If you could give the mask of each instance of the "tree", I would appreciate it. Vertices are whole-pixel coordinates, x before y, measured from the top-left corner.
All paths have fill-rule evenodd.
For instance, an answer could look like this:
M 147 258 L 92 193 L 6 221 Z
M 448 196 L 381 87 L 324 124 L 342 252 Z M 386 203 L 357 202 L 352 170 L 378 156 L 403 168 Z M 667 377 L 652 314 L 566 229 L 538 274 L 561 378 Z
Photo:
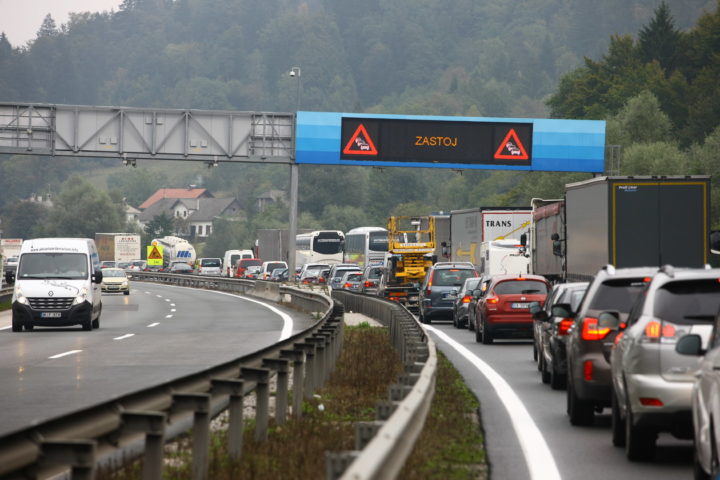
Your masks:
M 53 37 L 59 34 L 57 26 L 52 16 L 48 13 L 45 17 L 42 23 L 40 28 L 37 33 L 37 37 L 40 38 Z
M 114 232 L 121 231 L 126 227 L 124 205 L 113 202 L 108 194 L 95 188 L 92 184 L 78 175 L 74 175 L 63 184 L 60 192 L 54 200 L 54 204 L 45 223 L 37 226 L 43 235 L 54 237 L 73 237 L 94 238 L 96 232 Z
M 9 238 L 23 238 L 25 239 L 37 236 L 34 234 L 36 225 L 41 225 L 45 222 L 49 212 L 47 207 L 41 203 L 29 201 L 19 201 L 8 207 L 2 217 L 3 236 Z
M 658 99 L 650 92 L 646 90 L 635 97 L 631 98 L 618 114 L 610 119 L 607 126 L 608 144 L 619 144 L 627 147 L 635 143 L 646 143 L 669 140 L 672 129 L 672 125 L 669 118 L 661 109 Z
M 164 212 L 159 215 L 155 216 L 152 220 L 147 223 L 145 227 L 145 231 L 149 237 L 156 238 L 173 235 L 175 231 L 175 224 L 173 218 Z
M 681 175 L 688 174 L 690 170 L 686 153 L 680 151 L 676 145 L 665 142 L 655 142 L 651 143 L 637 143 L 632 145 L 625 149 L 622 157 L 620 173 L 623 175 Z
M 676 65 L 678 53 L 681 41 L 681 35 L 674 25 L 674 21 L 667 4 L 664 0 L 655 11 L 655 15 L 648 25 L 644 26 L 640 31 L 638 37 L 639 40 L 638 45 L 641 59 L 644 63 L 648 63 L 652 61 L 658 61 L 664 70 L 668 73 L 672 71 Z

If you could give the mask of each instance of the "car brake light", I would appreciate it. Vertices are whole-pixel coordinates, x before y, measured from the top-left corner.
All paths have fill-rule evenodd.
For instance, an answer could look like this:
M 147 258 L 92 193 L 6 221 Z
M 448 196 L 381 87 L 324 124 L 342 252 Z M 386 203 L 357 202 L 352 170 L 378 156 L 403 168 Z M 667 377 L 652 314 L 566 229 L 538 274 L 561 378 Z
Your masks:
M 593 365 L 591 360 L 588 360 L 584 362 L 583 368 L 583 372 L 584 380 L 588 381 L 592 381 L 593 379 Z
M 585 317 L 582 328 L 582 339 L 590 341 L 601 340 L 605 338 L 608 334 L 610 332 L 610 328 L 607 327 L 601 328 L 598 325 L 598 319 L 593 317 Z
M 374 287 L 376 286 L 376 283 L 373 281 L 368 280 L 364 282 L 364 286 L 365 288 Z
M 643 397 L 639 398 L 641 405 L 645 406 L 660 407 L 664 406 L 663 402 L 660 399 L 656 398 L 652 398 Z
M 562 320 L 561 320 L 558 325 L 558 334 L 559 336 L 563 336 L 568 335 L 570 329 L 574 322 L 572 319 L 566 318 Z
M 658 341 L 662 338 L 669 339 L 676 337 L 676 330 L 674 326 L 670 324 L 661 325 L 661 323 L 653 320 L 648 323 L 645 328 L 645 338 L 651 341 Z
M 343 288 L 350 288 L 351 286 L 352 285 L 348 282 L 346 282 L 343 286 Z
M 497 297 L 490 297 L 486 299 L 486 303 L 492 304 L 496 304 L 499 303 L 499 298 Z
M 470 295 L 465 295 L 462 299 L 462 303 L 466 304 L 471 302 L 472 298 Z

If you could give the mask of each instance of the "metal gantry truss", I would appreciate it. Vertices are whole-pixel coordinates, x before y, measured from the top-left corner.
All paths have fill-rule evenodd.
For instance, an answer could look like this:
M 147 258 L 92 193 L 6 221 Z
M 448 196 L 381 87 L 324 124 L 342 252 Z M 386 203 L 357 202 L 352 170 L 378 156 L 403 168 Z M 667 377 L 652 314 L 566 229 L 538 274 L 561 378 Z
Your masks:
M 285 113 L 138 108 L 65 105 L 0 103 L 0 153 L 84 157 L 118 158 L 127 163 L 137 160 L 184 160 L 214 162 L 293 163 L 295 143 L 295 114 Z

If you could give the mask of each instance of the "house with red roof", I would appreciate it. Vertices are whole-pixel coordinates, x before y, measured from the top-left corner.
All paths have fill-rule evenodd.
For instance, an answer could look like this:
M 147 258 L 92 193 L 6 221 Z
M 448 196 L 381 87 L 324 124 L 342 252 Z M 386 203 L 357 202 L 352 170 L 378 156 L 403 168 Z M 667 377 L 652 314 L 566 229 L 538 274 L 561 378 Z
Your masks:
M 195 188 L 189 187 L 187 188 L 164 188 L 158 190 L 138 207 L 141 210 L 145 210 L 157 202 L 164 199 L 188 199 L 211 198 L 215 198 L 206 188 Z

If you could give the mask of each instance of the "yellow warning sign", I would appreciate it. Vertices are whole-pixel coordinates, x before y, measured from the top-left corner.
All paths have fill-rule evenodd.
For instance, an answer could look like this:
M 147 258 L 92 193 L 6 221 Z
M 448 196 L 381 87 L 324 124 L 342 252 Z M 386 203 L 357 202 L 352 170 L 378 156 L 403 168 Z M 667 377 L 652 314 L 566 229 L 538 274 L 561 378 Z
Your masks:
M 161 266 L 163 263 L 163 253 L 164 247 L 160 245 L 153 245 L 147 247 L 147 261 L 148 265 L 156 265 Z

